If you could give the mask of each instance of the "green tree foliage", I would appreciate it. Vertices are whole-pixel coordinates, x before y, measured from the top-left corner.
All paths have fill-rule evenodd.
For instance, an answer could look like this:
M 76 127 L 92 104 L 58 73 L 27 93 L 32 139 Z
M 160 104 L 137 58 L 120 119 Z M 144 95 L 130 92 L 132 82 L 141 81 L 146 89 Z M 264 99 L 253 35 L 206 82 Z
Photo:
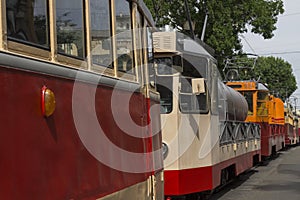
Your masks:
M 144 0 L 145 3 L 149 9 L 152 14 L 154 20 L 157 27 L 163 27 L 166 25 L 170 24 L 170 20 L 169 13 L 171 8 L 169 2 L 170 4 L 170 0 Z
M 195 26 L 194 31 L 196 36 L 200 37 L 202 32 L 205 16 L 208 12 L 208 22 L 204 42 L 206 43 L 215 49 L 215 56 L 221 65 L 223 63 L 224 59 L 231 56 L 235 53 L 242 51 L 242 44 L 239 35 L 248 31 L 261 35 L 263 38 L 268 39 L 273 37 L 273 32 L 276 28 L 277 16 L 284 12 L 282 0 L 199 0 L 188 0 L 189 8 L 191 14 L 191 18 Z M 170 24 L 175 27 L 180 31 L 189 35 L 189 31 L 185 29 L 187 23 L 186 12 L 184 5 L 184 0 L 145 0 L 146 5 L 150 8 L 158 27 L 163 26 L 166 24 Z M 224 67 L 220 65 L 220 69 Z
M 252 78 L 266 84 L 271 92 L 275 95 L 283 99 L 284 100 L 292 94 L 297 88 L 296 78 L 295 77 L 291 65 L 287 62 L 280 58 L 276 58 L 271 56 L 272 57 L 259 57 L 253 70 L 246 73 L 248 74 L 241 74 L 243 79 L 248 79 Z

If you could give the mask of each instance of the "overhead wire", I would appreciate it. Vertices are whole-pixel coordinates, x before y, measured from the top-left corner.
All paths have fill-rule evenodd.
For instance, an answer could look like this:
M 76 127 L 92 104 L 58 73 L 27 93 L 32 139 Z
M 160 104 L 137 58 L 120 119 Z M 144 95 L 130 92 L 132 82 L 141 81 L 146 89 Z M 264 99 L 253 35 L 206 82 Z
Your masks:
M 296 13 L 285 14 L 278 17 L 287 17 L 296 15 L 300 15 L 300 12 L 296 12 Z
M 254 47 L 253 49 L 252 47 L 244 35 L 241 35 L 241 36 L 247 44 L 254 54 L 256 54 L 255 49 L 254 51 Z
M 258 55 L 272 55 L 287 54 L 299 54 L 300 52 L 300 50 L 296 50 L 298 51 L 292 51 L 278 52 L 263 53 L 258 53 Z

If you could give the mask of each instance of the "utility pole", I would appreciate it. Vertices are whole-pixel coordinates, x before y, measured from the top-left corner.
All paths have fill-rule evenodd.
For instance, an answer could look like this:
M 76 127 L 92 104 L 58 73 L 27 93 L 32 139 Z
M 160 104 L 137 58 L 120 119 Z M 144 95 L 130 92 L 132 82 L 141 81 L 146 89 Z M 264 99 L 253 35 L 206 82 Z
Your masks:
M 295 109 L 295 113 L 296 115 L 297 102 L 298 99 L 295 97 L 294 99 Z
M 202 41 L 204 42 L 205 33 L 207 24 L 208 16 L 208 11 L 206 11 L 206 13 L 203 27 L 202 31 L 201 40 Z
M 191 38 L 194 39 L 195 39 L 195 36 L 193 28 L 191 19 L 190 12 L 188 5 L 187 0 L 184 0 L 185 5 L 185 9 L 187 14 L 188 21 L 191 34 Z

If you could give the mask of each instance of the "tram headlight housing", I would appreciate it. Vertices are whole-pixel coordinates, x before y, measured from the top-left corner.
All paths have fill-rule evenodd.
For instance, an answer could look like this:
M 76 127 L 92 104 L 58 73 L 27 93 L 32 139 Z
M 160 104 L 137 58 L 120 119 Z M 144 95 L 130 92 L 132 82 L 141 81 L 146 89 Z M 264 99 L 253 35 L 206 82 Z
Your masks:
M 163 142 L 162 145 L 162 150 L 163 158 L 164 160 L 167 156 L 169 151 L 168 145 L 167 144 Z

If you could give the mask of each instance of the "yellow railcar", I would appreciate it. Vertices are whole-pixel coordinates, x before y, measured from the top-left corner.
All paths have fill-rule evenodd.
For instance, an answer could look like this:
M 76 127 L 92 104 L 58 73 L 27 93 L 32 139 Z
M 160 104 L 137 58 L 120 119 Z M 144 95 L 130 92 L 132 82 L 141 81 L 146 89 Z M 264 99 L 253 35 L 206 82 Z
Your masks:
M 254 81 L 232 81 L 225 83 L 229 86 L 240 92 L 246 99 L 248 103 L 248 115 L 246 119 L 247 122 L 252 122 L 260 124 L 261 128 L 261 156 L 268 157 L 275 153 L 279 150 L 284 147 L 284 104 L 281 99 L 278 98 L 271 95 L 267 87 L 261 83 Z

